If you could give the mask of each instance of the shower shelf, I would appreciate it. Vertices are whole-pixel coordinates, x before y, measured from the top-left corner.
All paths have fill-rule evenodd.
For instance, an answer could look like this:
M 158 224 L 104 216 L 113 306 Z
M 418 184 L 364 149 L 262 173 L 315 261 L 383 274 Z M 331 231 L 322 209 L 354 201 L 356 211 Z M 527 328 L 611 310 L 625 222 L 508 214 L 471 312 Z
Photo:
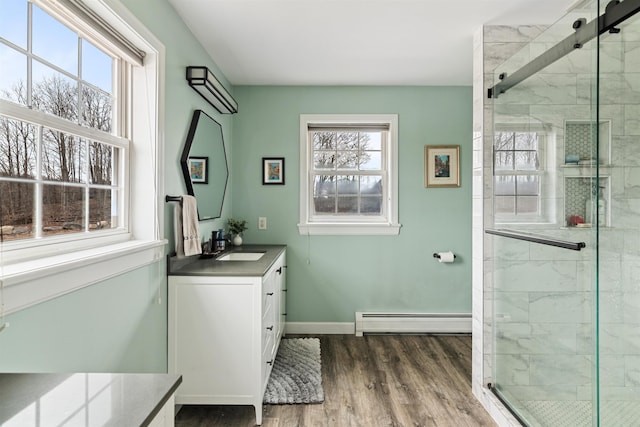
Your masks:
M 596 175 L 592 174 L 583 174 L 581 169 L 565 169 L 564 180 L 564 209 L 563 220 L 566 221 L 567 228 L 576 229 L 569 222 L 571 218 L 580 217 L 585 223 L 594 223 L 589 217 L 591 213 L 587 211 L 588 202 L 593 196 Z M 604 219 L 599 227 L 608 227 L 611 223 L 610 217 L 611 211 L 610 207 L 611 201 L 611 178 L 608 174 L 600 173 L 598 182 L 602 192 L 602 198 L 604 201 Z
M 599 120 L 597 140 L 600 146 L 596 160 L 594 143 L 596 139 L 594 133 L 594 122 L 591 120 L 567 119 L 564 124 L 563 160 L 571 157 L 582 159 L 592 159 L 590 164 L 560 164 L 558 170 L 563 178 L 563 210 L 558 220 L 572 230 L 588 228 L 575 226 L 576 222 L 594 223 L 589 202 L 593 196 L 593 188 L 598 177 L 598 184 L 604 193 L 603 197 L 605 208 L 601 215 L 605 216 L 599 227 L 605 227 L 611 224 L 610 215 L 611 174 L 613 169 L 611 163 L 611 139 L 612 121 L 608 119 Z
M 588 120 L 569 119 L 564 122 L 564 153 L 563 160 L 570 156 L 576 156 L 581 159 L 593 159 L 594 164 L 584 165 L 563 164 L 565 168 L 582 167 L 589 168 L 595 166 L 596 159 L 601 167 L 610 164 L 611 160 L 611 120 L 607 119 L 600 120 L 598 128 L 598 140 L 600 145 L 600 149 L 598 154 L 599 158 L 594 159 L 594 147 L 591 146 L 594 142 L 593 129 L 593 122 Z

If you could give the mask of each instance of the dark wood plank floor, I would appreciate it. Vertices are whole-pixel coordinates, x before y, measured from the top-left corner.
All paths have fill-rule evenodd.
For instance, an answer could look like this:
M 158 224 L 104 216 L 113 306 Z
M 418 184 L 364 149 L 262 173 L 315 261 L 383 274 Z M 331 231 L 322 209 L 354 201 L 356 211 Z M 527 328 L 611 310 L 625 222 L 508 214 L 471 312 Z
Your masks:
M 356 427 L 367 426 L 434 426 L 471 427 L 496 425 L 471 392 L 471 336 L 370 335 L 363 337 L 348 335 L 321 335 L 322 370 L 325 401 L 321 404 L 299 405 L 264 405 L 263 426 L 297 427 L 318 426 Z M 253 406 L 190 406 L 183 406 L 176 416 L 176 427 L 249 426 L 256 425 Z

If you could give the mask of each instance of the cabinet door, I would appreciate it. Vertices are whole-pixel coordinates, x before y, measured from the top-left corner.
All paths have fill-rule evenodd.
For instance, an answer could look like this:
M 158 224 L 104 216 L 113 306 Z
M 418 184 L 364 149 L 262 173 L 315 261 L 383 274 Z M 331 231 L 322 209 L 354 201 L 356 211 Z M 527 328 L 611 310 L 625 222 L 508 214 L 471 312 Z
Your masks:
M 170 372 L 183 374 L 183 382 L 177 393 L 178 403 L 211 403 L 210 398 L 230 398 L 234 396 L 250 395 L 254 389 L 255 376 L 252 377 L 252 360 L 259 356 L 259 348 L 253 344 L 257 341 L 253 338 L 255 321 L 254 313 L 258 313 L 260 301 L 253 297 L 255 287 L 251 283 L 227 285 L 221 284 L 190 283 L 188 278 L 170 277 L 170 309 L 169 318 L 170 347 L 169 364 Z

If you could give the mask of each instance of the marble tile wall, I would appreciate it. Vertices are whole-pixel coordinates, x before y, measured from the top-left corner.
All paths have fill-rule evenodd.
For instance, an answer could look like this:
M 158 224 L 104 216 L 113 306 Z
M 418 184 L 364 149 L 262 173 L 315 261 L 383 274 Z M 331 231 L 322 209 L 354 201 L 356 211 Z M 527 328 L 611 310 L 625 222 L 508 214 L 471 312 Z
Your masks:
M 491 26 L 478 31 L 474 40 L 473 265 L 473 392 L 501 425 L 519 425 L 483 387 L 496 375 L 512 396 L 524 400 L 591 400 L 593 393 L 596 307 L 599 315 L 600 393 L 603 400 L 639 400 L 640 374 L 640 118 L 640 26 L 625 30 L 625 39 L 610 37 L 602 42 L 600 88 L 600 119 L 611 120 L 609 130 L 611 167 L 602 171 L 608 181 L 607 209 L 608 227 L 600 230 L 599 248 L 596 254 L 594 230 L 565 229 L 566 198 L 565 173 L 559 166 L 564 163 L 565 120 L 591 120 L 592 53 L 586 48 L 564 58 L 518 86 L 518 96 L 494 102 L 486 97 L 488 87 L 494 85 L 494 70 L 511 71 L 552 45 L 554 33 L 538 26 Z M 554 132 L 558 179 L 545 190 L 555 192 L 548 198 L 558 206 L 550 224 L 534 227 L 531 231 L 573 241 L 586 241 L 588 249 L 577 252 L 489 236 L 483 233 L 484 227 L 497 228 L 493 218 L 491 157 L 494 114 L 501 120 L 536 120 L 550 125 Z M 595 295 L 596 255 L 599 263 L 599 299 Z

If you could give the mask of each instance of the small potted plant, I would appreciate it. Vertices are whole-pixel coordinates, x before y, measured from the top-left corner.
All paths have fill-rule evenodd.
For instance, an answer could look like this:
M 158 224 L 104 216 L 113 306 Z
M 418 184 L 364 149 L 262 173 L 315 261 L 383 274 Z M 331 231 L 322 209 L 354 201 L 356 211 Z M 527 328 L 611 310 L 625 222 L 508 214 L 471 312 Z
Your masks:
M 233 238 L 232 242 L 236 246 L 240 246 L 242 243 L 242 236 L 241 236 L 244 231 L 248 229 L 246 220 L 242 220 L 231 218 L 227 219 L 227 226 L 228 232 Z

